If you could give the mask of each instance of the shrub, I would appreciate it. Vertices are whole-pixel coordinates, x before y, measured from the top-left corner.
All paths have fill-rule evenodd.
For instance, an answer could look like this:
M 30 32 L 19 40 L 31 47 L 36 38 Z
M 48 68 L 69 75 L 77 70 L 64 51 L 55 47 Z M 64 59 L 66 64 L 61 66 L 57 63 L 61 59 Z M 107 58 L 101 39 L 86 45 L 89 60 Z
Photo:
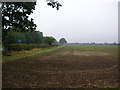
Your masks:
M 47 48 L 56 46 L 58 45 L 54 45 L 44 44 L 8 44 L 7 47 L 8 47 L 8 51 L 16 51 L 29 50 L 36 48 Z

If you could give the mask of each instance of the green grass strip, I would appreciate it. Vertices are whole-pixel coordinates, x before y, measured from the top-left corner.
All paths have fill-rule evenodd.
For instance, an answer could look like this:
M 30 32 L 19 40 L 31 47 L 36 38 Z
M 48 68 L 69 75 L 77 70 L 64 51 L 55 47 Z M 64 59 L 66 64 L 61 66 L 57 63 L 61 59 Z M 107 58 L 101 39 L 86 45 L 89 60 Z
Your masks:
M 62 46 L 57 46 L 55 47 L 50 48 L 46 48 L 40 49 L 40 50 L 36 52 L 32 52 L 32 51 L 28 54 L 25 53 L 21 55 L 17 55 L 9 56 L 3 56 L 2 61 L 4 63 L 15 60 L 25 58 L 23 57 L 28 57 L 32 56 L 43 53 L 52 51 L 56 50 L 60 48 L 62 48 Z
M 53 51 L 62 47 L 63 46 L 56 46 L 58 47 L 49 48 L 45 48 L 37 52 L 33 53 L 29 55 L 25 55 L 28 56 L 32 56 L 42 53 Z

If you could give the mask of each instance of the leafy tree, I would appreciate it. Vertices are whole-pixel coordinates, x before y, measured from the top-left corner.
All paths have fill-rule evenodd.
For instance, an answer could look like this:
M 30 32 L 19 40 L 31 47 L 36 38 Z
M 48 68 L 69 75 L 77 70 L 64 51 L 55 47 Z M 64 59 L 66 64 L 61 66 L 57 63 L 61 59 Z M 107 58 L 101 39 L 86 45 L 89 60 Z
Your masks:
M 34 24 L 34 22 L 32 18 L 31 19 L 30 21 L 28 18 L 28 17 L 32 12 L 33 14 L 33 10 L 35 10 L 35 8 L 36 2 L 18 2 L 20 3 L 16 2 L 3 2 L 2 5 L 2 20 L 3 32 L 6 32 L 10 30 L 9 28 L 16 27 L 16 28 L 20 28 L 21 31 L 27 31 L 32 30 L 32 31 L 36 29 L 36 24 Z M 56 7 L 57 9 L 58 11 L 59 9 L 59 7 L 62 6 L 58 1 L 50 0 L 46 0 L 48 5 L 54 7 L 52 8 Z
M 7 38 L 4 40 L 8 43 L 6 44 L 13 44 L 18 43 L 17 40 L 22 40 L 22 43 L 31 44 L 40 44 L 42 42 L 43 36 L 42 32 L 38 31 L 28 32 L 17 32 L 13 30 L 12 29 L 9 33 L 8 31 Z
M 33 39 L 34 37 L 35 44 L 40 44 L 42 41 L 43 37 L 43 33 L 39 31 L 33 31 L 35 32 L 31 32 Z
M 51 37 L 44 37 L 43 39 L 43 43 L 46 44 L 50 44 L 50 46 L 53 42 L 54 44 L 55 38 Z
M 59 40 L 59 44 L 63 45 L 64 44 L 68 42 L 64 39 L 66 38 L 62 38 Z
M 2 31 L 2 35 L 3 35 L 2 39 L 4 47 L 4 51 L 6 54 L 8 50 L 7 46 L 8 42 L 7 44 L 8 41 L 6 40 L 7 36 L 8 32 L 9 33 L 8 31 L 14 30 L 18 32 L 18 31 L 22 31 L 20 32 L 25 31 L 23 32 L 28 31 L 34 31 L 36 28 L 36 24 L 34 24 L 33 19 L 29 20 L 28 17 L 32 12 L 33 14 L 33 10 L 35 9 L 36 2 L 18 2 L 20 3 L 16 2 L 3 2 L 2 5 L 2 11 L 1 9 L 2 15 L 2 29 L 3 27 Z
M 33 14 L 33 10 L 35 10 L 35 8 L 36 2 L 18 2 L 20 3 L 16 2 L 3 2 L 2 5 L 2 24 L 3 28 L 2 32 L 3 34 L 3 38 L 2 38 L 4 42 L 4 39 L 7 34 L 7 32 L 11 30 L 11 28 L 16 27 L 14 28 L 19 28 L 21 29 L 16 29 L 17 33 L 19 31 L 25 32 L 26 31 L 34 31 L 36 28 L 37 27 L 32 18 L 31 19 L 30 21 L 28 18 L 28 17 L 32 12 Z M 52 8 L 56 7 L 57 9 L 58 10 L 60 6 L 62 6 L 58 1 L 50 0 L 46 0 L 48 5 L 54 7 Z
M 36 24 L 34 24 L 33 19 L 29 20 L 28 19 L 28 15 L 29 15 L 34 12 L 33 11 L 35 8 L 36 2 L 18 2 L 20 3 L 16 2 L 3 2 L 2 7 L 2 21 L 3 31 L 8 31 L 12 29 L 8 29 L 13 27 L 20 28 L 19 30 L 23 31 L 34 30 L 36 29 Z M 18 31 L 18 29 L 15 30 Z
M 32 36 L 31 32 L 25 32 L 23 33 L 25 37 L 25 43 L 27 44 L 31 44 L 35 43 L 35 41 L 33 37 Z
M 25 38 L 23 34 L 19 32 L 11 31 L 10 31 L 7 36 L 7 39 L 6 40 L 8 44 L 13 44 L 18 43 L 18 40 L 22 40 L 21 44 L 22 43 L 25 43 Z
M 56 39 L 55 39 L 53 43 L 53 44 L 57 45 L 58 43 Z
M 63 6 L 57 1 L 53 0 L 45 0 L 47 1 L 47 5 L 52 6 L 52 8 L 56 8 L 58 10 L 60 9 L 58 8 Z

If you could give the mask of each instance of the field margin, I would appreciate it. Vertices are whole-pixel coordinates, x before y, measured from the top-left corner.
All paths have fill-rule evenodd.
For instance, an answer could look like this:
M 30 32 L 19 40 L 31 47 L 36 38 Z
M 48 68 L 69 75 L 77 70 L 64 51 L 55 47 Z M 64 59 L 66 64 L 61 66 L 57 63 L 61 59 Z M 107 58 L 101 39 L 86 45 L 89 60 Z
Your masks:
M 30 53 L 29 54 L 25 53 L 21 55 L 16 55 L 18 54 L 11 56 L 3 56 L 2 58 L 2 62 L 5 63 L 15 60 L 20 59 L 27 57 L 33 56 L 39 54 L 52 51 L 56 50 L 60 48 L 62 48 L 62 46 L 57 46 L 55 47 L 49 48 L 45 48 L 41 49 L 41 48 L 37 50 L 39 51 L 35 52 L 34 52 L 30 50 Z

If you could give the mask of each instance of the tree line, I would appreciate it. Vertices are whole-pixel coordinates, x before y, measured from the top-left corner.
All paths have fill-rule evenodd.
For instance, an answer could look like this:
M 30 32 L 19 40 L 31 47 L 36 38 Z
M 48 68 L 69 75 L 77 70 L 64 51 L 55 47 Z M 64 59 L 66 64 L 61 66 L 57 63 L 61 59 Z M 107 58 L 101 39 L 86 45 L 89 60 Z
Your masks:
M 50 44 L 55 44 L 58 45 L 56 44 L 64 45 L 62 44 L 67 43 L 67 41 L 63 38 L 60 39 L 59 42 L 53 37 L 51 36 L 45 36 L 47 37 L 43 36 L 43 33 L 39 31 L 25 32 L 17 32 L 14 30 L 15 28 L 12 30 L 10 30 L 6 36 L 6 38 L 4 40 L 5 43 L 10 44 L 21 44 L 19 43 L 24 44 L 47 44 L 52 45 Z
M 8 32 L 5 39 L 4 40 L 5 43 L 8 44 L 21 44 L 19 43 L 24 44 L 51 44 L 55 42 L 57 45 L 56 40 L 55 38 L 51 36 L 47 37 L 44 37 L 42 32 L 38 31 L 26 32 L 17 32 L 14 30 L 12 30 Z

